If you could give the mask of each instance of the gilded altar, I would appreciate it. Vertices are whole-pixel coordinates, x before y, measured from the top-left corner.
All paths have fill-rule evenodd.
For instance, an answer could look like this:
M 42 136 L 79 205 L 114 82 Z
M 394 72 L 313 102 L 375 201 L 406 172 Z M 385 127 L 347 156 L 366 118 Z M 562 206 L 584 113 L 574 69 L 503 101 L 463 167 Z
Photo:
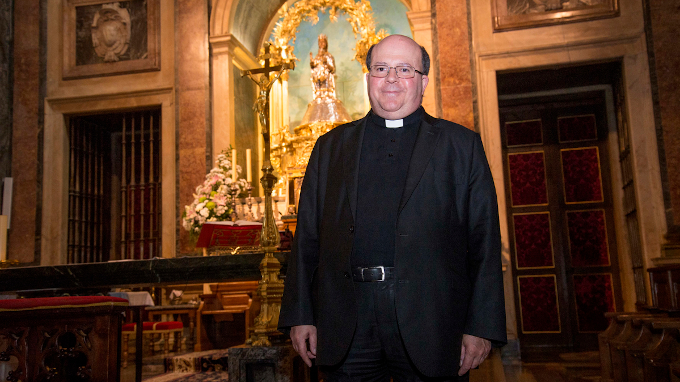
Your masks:
M 287 195 L 289 210 L 295 213 L 301 185 L 311 152 L 318 138 L 335 127 L 350 121 L 351 117 L 342 103 L 336 96 L 335 85 L 335 60 L 328 50 L 328 38 L 324 35 L 320 35 L 318 40 L 319 50 L 315 56 L 310 52 L 311 82 L 313 97 L 299 125 L 291 129 L 285 116 L 275 123 L 272 133 L 271 161 L 280 179 L 276 186 L 276 194 Z M 354 32 L 356 42 L 354 59 L 362 64 L 363 71 L 367 72 L 364 62 L 369 47 L 378 42 L 387 35 L 382 29 L 376 33 L 370 2 L 363 0 L 301 0 L 290 6 L 284 6 L 280 12 L 282 18 L 273 31 L 272 52 L 272 60 L 282 59 L 296 60 L 291 43 L 294 43 L 298 25 L 304 20 L 314 23 L 318 20 L 318 12 L 328 12 L 331 21 L 336 21 L 339 14 L 344 13 Z M 282 90 L 280 101 L 273 101 L 272 104 L 285 108 L 287 103 L 286 90 Z M 282 82 L 287 81 L 284 75 Z

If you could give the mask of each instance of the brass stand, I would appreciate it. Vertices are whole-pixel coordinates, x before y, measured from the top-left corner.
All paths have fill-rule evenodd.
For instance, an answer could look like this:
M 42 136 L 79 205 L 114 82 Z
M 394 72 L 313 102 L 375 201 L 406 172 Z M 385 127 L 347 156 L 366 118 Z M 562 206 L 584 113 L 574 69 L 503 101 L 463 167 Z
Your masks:
M 261 300 L 260 314 L 255 318 L 254 333 L 245 343 L 255 346 L 271 346 L 270 337 L 279 334 L 277 330 L 279 316 L 284 285 L 283 281 L 279 279 L 280 263 L 273 255 L 280 243 L 280 237 L 273 213 L 272 192 L 277 180 L 271 161 L 271 150 L 269 116 L 269 94 L 271 87 L 285 71 L 294 68 L 294 62 L 287 62 L 274 66 L 270 66 L 270 44 L 265 42 L 263 59 L 265 63 L 264 68 L 242 71 L 242 76 L 247 76 L 257 83 L 259 88 L 259 96 L 254 108 L 258 113 L 264 141 L 264 153 L 261 183 L 263 187 L 265 200 L 264 215 L 261 237 L 261 246 L 266 254 L 260 264 L 262 279 L 259 283 L 257 293 Z M 275 76 L 269 77 L 271 72 L 276 72 Z M 254 75 L 259 75 L 259 80 L 254 79 Z
M 0 261 L 0 269 L 5 269 L 14 266 L 19 265 L 19 261 L 17 260 L 2 260 L 4 261 Z
M 236 198 L 238 191 L 238 186 L 237 188 L 235 181 L 230 187 L 228 191 L 229 195 L 231 195 L 231 201 L 232 213 L 230 217 L 232 222 L 235 222 L 238 218 L 238 216 L 236 210 Z
M 253 200 L 252 195 L 252 187 L 251 182 L 247 182 L 247 186 L 246 189 L 248 193 L 248 197 L 246 199 L 246 204 L 248 209 L 246 213 L 244 213 L 246 220 L 251 221 L 255 221 L 254 215 L 252 211 Z

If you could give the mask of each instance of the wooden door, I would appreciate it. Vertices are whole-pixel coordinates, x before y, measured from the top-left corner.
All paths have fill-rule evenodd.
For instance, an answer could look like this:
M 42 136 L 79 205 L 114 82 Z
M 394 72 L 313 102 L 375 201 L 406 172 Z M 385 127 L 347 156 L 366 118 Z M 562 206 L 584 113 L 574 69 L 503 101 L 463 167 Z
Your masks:
M 523 350 L 539 347 L 562 347 L 576 349 L 593 349 L 597 347 L 597 334 L 609 325 L 604 313 L 622 307 L 614 227 L 609 164 L 608 135 L 604 94 L 598 92 L 541 99 L 505 100 L 501 102 L 500 115 L 503 144 L 507 202 L 507 211 L 520 343 Z

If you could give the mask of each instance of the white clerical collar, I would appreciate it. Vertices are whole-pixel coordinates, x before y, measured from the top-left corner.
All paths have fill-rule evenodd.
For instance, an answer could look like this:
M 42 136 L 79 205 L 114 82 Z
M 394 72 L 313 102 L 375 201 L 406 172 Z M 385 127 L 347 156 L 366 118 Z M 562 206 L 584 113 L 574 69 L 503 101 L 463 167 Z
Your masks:
M 396 128 L 403 127 L 403 119 L 393 120 L 389 120 L 385 119 L 385 126 L 388 128 Z

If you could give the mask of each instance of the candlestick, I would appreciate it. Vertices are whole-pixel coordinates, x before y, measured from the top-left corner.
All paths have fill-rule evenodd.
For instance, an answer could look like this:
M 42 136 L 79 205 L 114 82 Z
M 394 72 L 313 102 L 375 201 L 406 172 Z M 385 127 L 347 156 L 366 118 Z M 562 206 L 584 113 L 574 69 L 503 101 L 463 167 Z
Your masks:
M 251 221 L 255 221 L 254 215 L 252 211 L 252 186 L 250 182 L 248 182 L 247 185 L 246 189 L 248 193 L 248 198 L 247 196 L 246 201 L 248 208 L 248 212 L 246 215 L 246 220 Z
M 232 222 L 235 222 L 238 218 L 238 216 L 236 210 L 236 197 L 238 193 L 238 188 L 235 183 L 232 183 L 232 184 L 228 191 L 231 197 L 231 201 L 232 213 L 230 217 Z
M 232 149 L 232 182 L 236 182 L 237 178 L 237 169 L 236 167 L 237 153 L 236 149 Z
M 251 149 L 246 149 L 246 161 L 247 177 L 246 179 L 248 183 L 251 183 L 252 181 L 251 160 Z

